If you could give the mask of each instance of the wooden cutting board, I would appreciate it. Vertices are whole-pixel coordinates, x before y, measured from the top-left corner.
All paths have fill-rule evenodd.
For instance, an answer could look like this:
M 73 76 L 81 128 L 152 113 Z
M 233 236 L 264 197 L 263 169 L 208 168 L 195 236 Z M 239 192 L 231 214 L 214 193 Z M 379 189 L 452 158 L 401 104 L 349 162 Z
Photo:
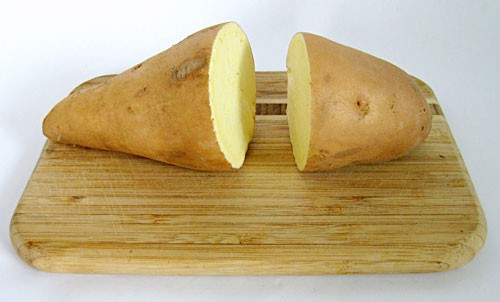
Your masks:
M 188 275 L 287 275 L 361 273 L 412 273 L 444 271 L 463 265 L 472 259 L 483 245 L 486 235 L 486 222 L 470 178 L 439 105 L 431 89 L 423 82 L 417 81 L 433 112 L 433 128 L 425 143 L 403 158 L 383 164 L 353 166 L 331 172 L 299 173 L 294 165 L 286 117 L 286 74 L 282 72 L 261 72 L 257 74 L 258 102 L 255 136 L 250 146 L 244 166 L 240 171 L 214 173 L 189 170 L 122 153 L 102 151 L 47 142 L 11 221 L 11 240 L 21 258 L 34 267 L 50 272 Z M 100 77 L 85 83 L 77 89 L 101 82 L 107 77 Z

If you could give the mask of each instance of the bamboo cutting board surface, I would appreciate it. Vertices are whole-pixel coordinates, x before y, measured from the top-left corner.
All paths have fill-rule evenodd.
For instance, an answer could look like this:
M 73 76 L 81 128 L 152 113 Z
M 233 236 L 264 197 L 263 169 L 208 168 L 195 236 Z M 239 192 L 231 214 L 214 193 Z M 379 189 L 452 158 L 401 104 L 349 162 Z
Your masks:
M 432 130 L 425 143 L 403 158 L 382 164 L 352 166 L 331 172 L 299 173 L 294 164 L 286 117 L 286 74 L 282 72 L 258 72 L 257 76 L 258 100 L 255 136 L 242 169 L 234 172 L 202 172 L 185 169 L 126 154 L 64 145 L 47 141 L 40 158 L 11 221 L 11 240 L 21 258 L 34 267 L 48 272 L 154 274 L 177 275 L 277 275 L 367 273 L 411 273 L 444 271 L 463 265 L 472 259 L 483 245 L 486 235 L 486 222 L 470 178 L 439 105 L 431 89 L 423 82 L 417 81 L 433 112 Z M 100 77 L 83 84 L 78 89 L 104 81 L 107 77 Z

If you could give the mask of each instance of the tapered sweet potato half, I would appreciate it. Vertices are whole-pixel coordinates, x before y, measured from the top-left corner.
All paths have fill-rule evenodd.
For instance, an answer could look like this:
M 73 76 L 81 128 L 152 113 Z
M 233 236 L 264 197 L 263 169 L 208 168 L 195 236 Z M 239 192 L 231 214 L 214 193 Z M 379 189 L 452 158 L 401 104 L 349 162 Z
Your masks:
M 43 133 L 52 140 L 63 143 L 130 153 L 175 165 L 199 170 L 216 171 L 229 170 L 241 167 L 254 130 L 256 88 L 253 56 L 246 35 L 236 23 L 231 22 L 213 26 L 197 32 L 169 49 L 150 58 L 99 85 L 72 93 L 55 106 L 43 121 Z
M 406 73 L 394 65 L 370 55 L 319 36 L 306 33 L 298 33 L 292 39 L 287 54 L 288 102 L 287 112 L 292 146 L 296 163 L 300 171 L 329 170 L 354 164 L 384 162 L 398 158 L 406 154 L 424 140 L 431 128 L 431 114 L 427 103 L 413 79 Z

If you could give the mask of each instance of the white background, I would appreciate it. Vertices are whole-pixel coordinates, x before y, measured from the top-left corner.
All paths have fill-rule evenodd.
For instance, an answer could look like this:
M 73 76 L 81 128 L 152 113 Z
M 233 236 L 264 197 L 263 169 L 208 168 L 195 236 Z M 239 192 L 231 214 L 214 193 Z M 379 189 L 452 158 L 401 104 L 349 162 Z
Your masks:
M 499 154 L 500 76 L 500 1 L 421 1 L 215 1 L 207 5 L 204 1 L 151 2 L 147 1 L 46 1 L 1 1 L 0 15 L 0 301 L 110 301 L 121 300 L 234 301 L 305 301 L 328 300 L 351 301 L 485 301 L 498 299 L 500 274 L 499 198 L 500 176 Z M 485 247 L 474 260 L 462 268 L 444 273 L 409 275 L 371 275 L 288 277 L 175 277 L 49 274 L 33 269 L 21 261 L 11 246 L 8 235 L 10 218 L 34 167 L 45 139 L 41 132 L 41 122 L 47 112 L 76 85 L 94 76 L 119 72 L 168 47 L 197 30 L 226 20 L 235 20 L 245 29 L 252 44 L 257 70 L 284 70 L 287 44 L 296 31 L 309 31 L 368 52 L 392 62 L 425 81 L 433 88 L 442 106 L 469 170 L 487 217 L 489 232 Z

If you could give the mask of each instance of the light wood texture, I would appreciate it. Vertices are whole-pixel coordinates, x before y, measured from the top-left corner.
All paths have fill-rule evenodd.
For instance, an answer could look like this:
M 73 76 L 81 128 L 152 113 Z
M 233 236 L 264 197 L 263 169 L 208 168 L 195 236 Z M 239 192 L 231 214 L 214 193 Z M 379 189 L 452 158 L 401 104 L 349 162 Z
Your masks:
M 432 90 L 424 82 L 418 81 L 433 110 L 433 128 L 425 143 L 403 158 L 383 164 L 352 166 L 331 172 L 299 173 L 294 164 L 286 119 L 286 74 L 282 72 L 261 72 L 257 75 L 259 104 L 255 135 L 242 170 L 232 172 L 200 172 L 176 167 L 126 154 L 63 145 L 48 141 L 11 221 L 11 240 L 19 255 L 32 266 L 49 272 L 154 274 L 179 275 L 254 275 L 372 273 L 411 273 L 444 271 L 463 265 L 472 259 L 483 245 L 486 235 L 486 222 L 468 173 Z M 98 83 L 107 78 L 103 77 L 88 82 L 79 88 Z

